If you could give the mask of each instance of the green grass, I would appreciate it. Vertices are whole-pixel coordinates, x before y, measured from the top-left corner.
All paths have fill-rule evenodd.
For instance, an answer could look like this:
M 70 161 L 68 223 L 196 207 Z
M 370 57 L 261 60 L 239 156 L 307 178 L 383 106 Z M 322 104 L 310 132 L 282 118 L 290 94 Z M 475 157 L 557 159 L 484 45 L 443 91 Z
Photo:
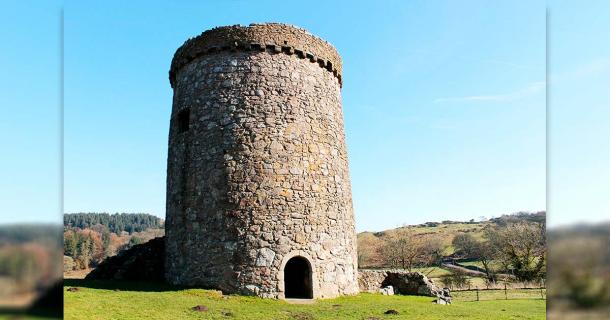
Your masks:
M 479 300 L 501 300 L 505 299 L 512 300 L 521 299 L 542 300 L 542 296 L 546 298 L 546 289 L 539 290 L 541 289 L 508 289 L 505 295 L 505 291 L 500 289 L 498 290 L 479 290 Z M 477 298 L 477 293 L 473 290 L 468 291 L 455 291 L 451 293 L 454 300 L 457 301 L 475 301 Z
M 480 268 L 484 268 L 483 264 L 480 261 L 476 260 L 474 261 L 467 261 L 459 262 L 460 265 L 467 266 L 475 266 Z
M 451 271 L 444 268 L 436 267 L 422 267 L 420 268 L 413 268 L 412 271 L 415 272 L 420 272 L 427 276 L 429 278 L 439 278 L 443 276 L 451 274 Z
M 290 304 L 285 301 L 238 296 L 223 296 L 217 291 L 198 289 L 185 289 L 175 288 L 165 285 L 76 280 L 65 280 L 66 287 L 79 287 L 78 292 L 64 292 L 65 319 L 258 319 L 295 319 L 300 320 L 323 319 L 449 319 L 457 318 L 476 319 L 545 319 L 545 301 L 533 299 L 468 302 L 456 301 L 453 305 L 447 306 L 432 304 L 432 297 L 394 296 L 385 296 L 377 294 L 364 294 L 327 300 L 319 300 L 312 304 Z M 197 305 L 204 305 L 209 309 L 205 312 L 197 312 L 190 309 Z M 383 315 L 389 309 L 397 310 L 400 315 Z
M 481 268 L 479 269 L 484 269 L 483 263 L 477 260 L 473 261 L 467 261 L 459 262 L 460 265 L 467 266 L 475 266 Z M 493 260 L 495 261 L 491 261 L 489 266 L 493 269 L 491 270 L 500 270 L 502 266 L 500 263 L 500 262 Z

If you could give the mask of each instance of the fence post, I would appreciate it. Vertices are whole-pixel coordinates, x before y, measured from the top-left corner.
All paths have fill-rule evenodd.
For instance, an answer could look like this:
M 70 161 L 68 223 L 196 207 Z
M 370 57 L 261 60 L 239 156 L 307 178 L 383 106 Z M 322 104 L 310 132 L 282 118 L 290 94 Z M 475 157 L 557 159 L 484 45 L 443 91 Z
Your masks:
M 505 300 L 508 300 L 507 295 L 507 285 L 505 281 L 504 286 L 505 296 Z
M 477 295 L 476 301 L 479 301 L 479 289 L 480 288 L 476 287 L 476 297 Z

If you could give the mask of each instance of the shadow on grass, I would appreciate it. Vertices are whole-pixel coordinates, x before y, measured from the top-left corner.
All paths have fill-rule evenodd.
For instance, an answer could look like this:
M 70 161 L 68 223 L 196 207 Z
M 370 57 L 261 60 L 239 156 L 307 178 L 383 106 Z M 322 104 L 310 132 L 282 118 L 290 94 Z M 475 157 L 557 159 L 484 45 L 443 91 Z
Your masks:
M 163 282 L 145 281 L 131 281 L 109 280 L 96 280 L 74 279 L 64 279 L 64 287 L 76 287 L 111 290 L 120 291 L 131 291 L 154 292 L 176 291 L 181 290 L 189 289 L 189 287 L 174 286 Z

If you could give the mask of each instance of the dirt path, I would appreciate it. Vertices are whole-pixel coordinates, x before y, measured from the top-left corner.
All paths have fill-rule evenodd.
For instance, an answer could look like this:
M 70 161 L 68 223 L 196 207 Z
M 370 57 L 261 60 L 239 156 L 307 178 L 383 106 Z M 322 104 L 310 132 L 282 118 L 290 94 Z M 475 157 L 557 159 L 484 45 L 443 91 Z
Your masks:
M 461 271 L 469 275 L 479 277 L 484 277 L 487 275 L 483 272 L 477 271 L 466 268 L 452 264 L 443 263 L 442 265 L 443 267 L 455 270 Z

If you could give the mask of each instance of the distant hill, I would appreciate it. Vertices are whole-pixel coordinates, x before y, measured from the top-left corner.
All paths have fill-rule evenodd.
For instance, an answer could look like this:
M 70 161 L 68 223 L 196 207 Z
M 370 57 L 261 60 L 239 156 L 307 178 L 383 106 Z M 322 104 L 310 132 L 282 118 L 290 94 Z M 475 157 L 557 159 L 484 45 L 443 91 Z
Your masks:
M 493 218 L 489 220 L 491 222 L 501 226 L 508 223 L 523 222 L 521 221 L 529 222 L 546 223 L 546 211 L 540 211 L 535 213 L 527 212 L 519 212 L 507 215 L 503 215 L 497 218 Z
M 64 227 L 69 229 L 72 228 L 77 228 L 82 229 L 91 228 L 97 225 L 106 226 L 111 233 L 119 234 L 124 231 L 130 233 L 146 231 L 148 229 L 162 229 L 164 226 L 164 220 L 151 214 L 141 213 L 117 213 L 113 214 L 103 213 L 69 213 L 64 215 Z

